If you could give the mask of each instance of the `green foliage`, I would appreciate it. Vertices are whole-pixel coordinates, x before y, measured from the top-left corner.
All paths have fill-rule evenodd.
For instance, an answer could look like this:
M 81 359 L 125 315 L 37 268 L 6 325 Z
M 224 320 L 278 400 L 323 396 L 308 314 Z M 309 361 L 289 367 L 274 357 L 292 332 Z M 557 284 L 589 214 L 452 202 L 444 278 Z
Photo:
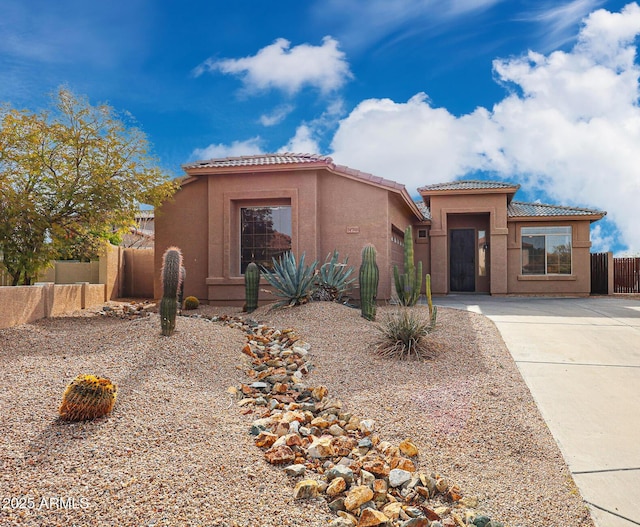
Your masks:
M 278 307 L 286 305 L 292 306 L 302 304 L 309 301 L 314 291 L 315 276 L 314 275 L 317 264 L 317 260 L 313 262 L 310 266 L 305 266 L 305 254 L 303 253 L 298 264 L 292 252 L 288 251 L 277 260 L 273 257 L 273 270 L 271 271 L 265 268 L 262 269 L 262 275 L 265 279 L 274 289 L 274 294 L 284 299 L 273 306 Z
M 33 112 L 6 107 L 0 108 L 0 250 L 4 255 L 4 263 L 14 282 L 29 284 L 50 260 L 61 255 L 84 260 L 101 250 L 113 231 L 117 233 L 132 223 L 141 203 L 157 206 L 176 190 L 176 183 L 160 170 L 157 160 L 149 154 L 149 145 L 145 135 L 131 123 L 130 119 L 117 114 L 111 107 L 104 105 L 93 106 L 84 98 L 76 96 L 66 89 L 60 89 L 54 100 L 54 108 L 50 111 Z
M 376 251 L 373 245 L 368 245 L 363 248 L 362 255 L 362 262 L 359 271 L 360 299 L 362 316 L 366 319 L 371 321 L 375 320 L 377 301 L 377 292 L 379 280 L 379 270 L 376 261 Z
M 159 312 L 161 320 L 162 335 L 167 336 L 171 336 L 175 329 L 177 310 L 178 312 L 178 293 L 181 287 L 182 281 L 182 255 L 180 250 L 176 247 L 170 247 L 165 252 L 163 256 L 163 262 L 161 274 L 161 278 L 163 289 L 163 296 L 161 300 Z
M 316 276 L 316 289 L 313 295 L 313 300 L 328 301 L 340 301 L 355 281 L 355 277 L 349 278 L 355 269 L 351 266 L 347 266 L 348 262 L 348 257 L 340 264 L 339 259 L 338 251 L 334 250 L 333 254 L 328 254 L 323 265 L 319 268 L 319 272 Z
M 426 274 L 426 281 L 425 285 L 427 301 L 430 321 L 432 328 L 435 328 L 437 315 L 437 306 L 433 306 L 431 288 L 431 279 L 430 274 Z
M 184 309 L 187 310 L 194 310 L 198 308 L 199 306 L 199 299 L 193 296 L 189 296 L 185 298 L 184 303 Z
M 413 308 L 401 307 L 386 315 L 376 328 L 382 333 L 377 345 L 377 351 L 381 356 L 404 359 L 421 359 L 430 357 L 424 339 L 433 329 L 431 321 L 424 313 L 422 308 Z
M 245 281 L 245 312 L 250 313 L 256 310 L 258 306 L 260 272 L 260 270 L 256 263 L 250 262 L 246 268 L 244 277 Z
M 418 302 L 422 285 L 422 261 L 418 262 L 417 269 L 414 264 L 414 255 L 412 227 L 408 226 L 405 231 L 404 240 L 404 273 L 400 274 L 396 265 L 393 269 L 395 286 L 398 299 L 400 304 L 406 306 L 413 306 Z

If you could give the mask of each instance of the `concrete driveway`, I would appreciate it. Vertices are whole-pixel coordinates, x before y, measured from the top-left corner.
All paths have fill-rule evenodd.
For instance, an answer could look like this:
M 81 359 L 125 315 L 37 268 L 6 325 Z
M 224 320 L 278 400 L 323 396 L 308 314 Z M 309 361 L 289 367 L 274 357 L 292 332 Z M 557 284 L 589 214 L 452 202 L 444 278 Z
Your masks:
M 598 527 L 629 527 L 640 524 L 640 301 L 615 297 L 598 297 L 577 299 L 555 298 L 500 298 L 476 295 L 452 295 L 434 299 L 435 305 L 463 309 L 483 314 L 495 322 L 565 459 Z

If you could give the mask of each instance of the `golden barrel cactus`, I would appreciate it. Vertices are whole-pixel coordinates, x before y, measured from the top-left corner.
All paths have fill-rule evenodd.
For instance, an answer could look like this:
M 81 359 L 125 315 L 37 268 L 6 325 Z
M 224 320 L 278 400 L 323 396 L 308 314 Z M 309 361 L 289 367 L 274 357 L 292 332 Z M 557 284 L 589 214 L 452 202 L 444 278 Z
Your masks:
M 66 387 L 59 410 L 60 417 L 64 420 L 71 421 L 77 421 L 88 420 L 107 415 L 111 412 L 115 403 L 117 392 L 116 385 L 112 384 L 109 379 L 84 374 L 78 376 Z

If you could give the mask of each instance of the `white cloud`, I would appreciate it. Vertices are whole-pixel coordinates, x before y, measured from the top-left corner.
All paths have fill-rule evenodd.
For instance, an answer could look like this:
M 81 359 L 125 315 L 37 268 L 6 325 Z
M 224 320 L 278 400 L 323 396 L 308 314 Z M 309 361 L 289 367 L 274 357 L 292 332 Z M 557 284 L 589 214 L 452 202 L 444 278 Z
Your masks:
M 221 158 L 248 155 L 255 155 L 264 153 L 260 145 L 262 141 L 260 137 L 256 137 L 243 141 L 234 141 L 231 145 L 219 144 L 213 144 L 201 149 L 195 149 L 190 157 L 195 160 L 205 160 L 217 158 Z
M 505 0 L 450 0 L 446 3 L 439 0 L 395 0 L 391 3 L 387 0 L 320 0 L 315 2 L 314 9 L 315 18 L 331 24 L 335 27 L 341 41 L 351 49 L 361 50 L 392 36 L 397 40 L 402 40 L 404 36 L 414 34 L 417 30 L 421 33 L 428 31 L 432 32 L 444 23 L 488 9 Z
M 513 88 L 512 92 L 490 110 L 481 108 L 458 118 L 445 109 L 432 107 L 424 94 L 418 94 L 403 104 L 382 98 L 363 101 L 340 123 L 331 146 L 336 161 L 405 183 L 411 193 L 420 185 L 451 180 L 477 170 L 491 171 L 508 180 L 544 189 L 557 203 L 591 207 L 607 210 L 609 219 L 615 222 L 625 243 L 635 250 L 640 250 L 640 168 L 640 112 L 638 101 L 640 68 L 634 62 L 635 53 L 634 40 L 640 32 L 640 8 L 635 2 L 617 13 L 600 10 L 591 14 L 585 21 L 573 50 L 545 55 L 531 52 L 522 58 L 495 61 L 494 68 L 499 81 Z
M 259 120 L 263 126 L 268 127 L 276 125 L 282 122 L 294 109 L 293 105 L 286 104 L 277 107 L 269 114 L 262 114 Z
M 318 142 L 313 138 L 314 132 L 308 125 L 304 124 L 297 128 L 294 137 L 290 139 L 288 143 L 281 148 L 279 151 L 301 153 L 318 153 L 320 149 Z
M 302 44 L 292 47 L 290 42 L 284 38 L 277 39 L 274 43 L 259 50 L 255 55 L 237 59 L 207 60 L 194 70 L 196 77 L 208 71 L 239 76 L 249 92 L 264 91 L 272 89 L 280 90 L 290 95 L 297 94 L 304 86 L 310 86 L 318 89 L 325 94 L 338 89 L 352 76 L 344 53 L 339 48 L 338 41 L 326 35 L 321 46 Z
M 605 232 L 603 228 L 601 223 L 596 223 L 592 225 L 591 230 L 590 238 L 592 243 L 592 252 L 604 252 L 609 251 L 616 241 L 613 235 Z
M 556 0 L 544 3 L 534 11 L 526 14 L 520 20 L 538 22 L 544 33 L 543 38 L 544 44 L 547 49 L 554 49 L 560 47 L 575 38 L 575 33 L 574 28 L 586 15 L 603 3 L 603 0 L 573 0 L 559 4 Z

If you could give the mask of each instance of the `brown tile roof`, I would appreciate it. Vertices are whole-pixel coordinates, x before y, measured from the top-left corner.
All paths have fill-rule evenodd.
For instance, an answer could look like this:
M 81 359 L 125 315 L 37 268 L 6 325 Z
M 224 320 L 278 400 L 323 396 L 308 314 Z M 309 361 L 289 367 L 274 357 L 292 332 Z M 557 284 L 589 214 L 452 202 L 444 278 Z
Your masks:
M 257 166 L 289 164 L 316 163 L 321 163 L 332 164 L 332 160 L 330 157 L 313 154 L 289 153 L 278 153 L 274 154 L 265 154 L 222 158 L 199 161 L 183 165 L 183 169 L 200 168 L 215 168 L 234 167 Z
M 536 203 L 529 203 L 513 201 L 509 205 L 507 211 L 508 217 L 542 217 L 565 216 L 604 216 L 607 212 L 591 209 L 552 205 Z
M 461 181 L 456 181 L 429 185 L 418 188 L 418 192 L 438 191 L 461 190 L 473 190 L 496 189 L 502 189 L 516 191 L 520 188 L 520 185 L 494 181 L 470 180 L 463 180 Z
M 431 214 L 430 209 L 422 199 L 418 200 L 415 201 L 415 202 L 418 208 L 422 214 L 425 220 L 431 220 Z
M 231 157 L 201 161 L 183 165 L 184 171 L 198 170 L 188 175 L 196 175 L 200 170 L 209 168 L 218 169 L 232 169 L 247 167 L 267 167 L 271 170 L 279 165 L 285 165 L 289 168 L 293 165 L 298 165 L 323 167 L 336 173 L 345 176 L 361 180 L 375 185 L 384 187 L 399 192 L 413 209 L 414 214 L 419 218 L 420 214 L 409 196 L 403 184 L 351 168 L 344 165 L 336 165 L 331 157 L 316 154 L 300 153 L 286 153 L 262 154 L 246 156 Z

